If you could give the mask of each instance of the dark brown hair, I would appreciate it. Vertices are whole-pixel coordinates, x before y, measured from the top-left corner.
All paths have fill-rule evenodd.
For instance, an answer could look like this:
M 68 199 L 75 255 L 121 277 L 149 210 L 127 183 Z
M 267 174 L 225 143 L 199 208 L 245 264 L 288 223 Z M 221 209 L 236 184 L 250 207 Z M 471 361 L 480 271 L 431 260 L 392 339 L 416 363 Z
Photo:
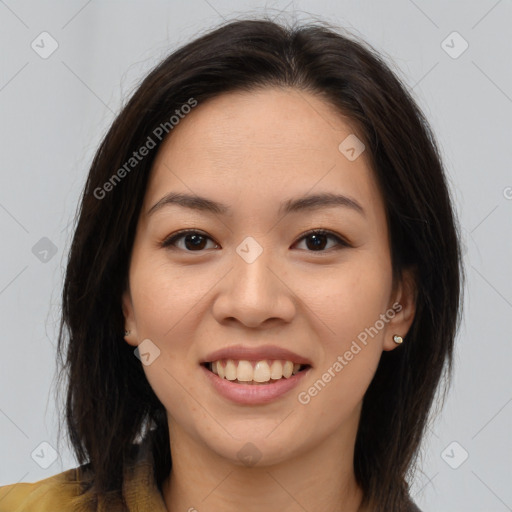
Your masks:
M 65 416 L 70 439 L 79 463 L 91 468 L 93 477 L 83 491 L 95 498 L 121 491 L 123 468 L 132 445 L 144 431 L 152 437 L 156 482 L 160 487 L 172 466 L 165 409 L 152 390 L 132 349 L 123 339 L 124 319 L 120 300 L 127 283 L 129 262 L 136 226 L 152 164 L 162 141 L 105 193 L 97 193 L 162 124 L 192 98 L 200 105 L 203 101 L 230 91 L 248 91 L 263 87 L 290 87 L 322 96 L 327 103 L 354 122 L 370 156 L 374 174 L 384 200 L 390 233 L 393 278 L 399 280 L 405 267 L 415 269 L 417 293 L 415 318 L 401 348 L 382 354 L 376 374 L 365 395 L 355 449 L 354 471 L 366 501 L 375 511 L 407 510 L 409 470 L 413 467 L 442 376 L 451 374 L 453 342 L 460 319 L 461 286 L 463 277 L 458 230 L 440 154 L 427 120 L 405 87 L 380 56 L 369 44 L 320 22 L 288 28 L 265 19 L 228 22 L 175 51 L 150 72 L 116 118 L 94 156 L 82 197 L 63 286 L 63 311 L 58 344 L 62 376 L 67 378 Z

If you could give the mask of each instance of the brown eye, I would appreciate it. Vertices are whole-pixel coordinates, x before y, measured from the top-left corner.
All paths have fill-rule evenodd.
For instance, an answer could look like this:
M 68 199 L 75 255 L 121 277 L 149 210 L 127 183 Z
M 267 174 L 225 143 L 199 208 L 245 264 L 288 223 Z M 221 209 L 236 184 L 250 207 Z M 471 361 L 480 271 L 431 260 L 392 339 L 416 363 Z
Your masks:
M 342 239 L 340 237 L 329 231 L 323 230 L 312 230 L 303 235 L 300 240 L 306 240 L 306 245 L 307 249 L 313 252 L 323 252 L 327 244 L 327 240 L 331 239 L 335 241 L 335 246 L 349 247 L 349 244 Z
M 168 248 L 169 247 L 175 247 L 180 248 L 186 251 L 191 252 L 199 252 L 203 250 L 207 244 L 207 240 L 211 240 L 212 239 L 200 232 L 193 230 L 186 230 L 177 233 L 168 238 L 162 243 L 162 247 Z M 181 240 L 182 238 L 184 246 L 180 247 L 177 247 L 176 243 Z

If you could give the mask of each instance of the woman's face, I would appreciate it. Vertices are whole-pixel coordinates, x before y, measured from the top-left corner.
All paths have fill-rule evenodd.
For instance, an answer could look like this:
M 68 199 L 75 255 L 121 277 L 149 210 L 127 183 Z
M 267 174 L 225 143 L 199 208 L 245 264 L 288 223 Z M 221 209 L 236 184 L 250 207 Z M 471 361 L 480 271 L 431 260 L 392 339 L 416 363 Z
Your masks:
M 136 233 L 129 271 L 129 289 L 122 298 L 129 344 L 139 347 L 148 382 L 168 412 L 171 436 L 174 431 L 216 454 L 240 464 L 258 458 L 260 464 L 272 464 L 305 453 L 329 439 L 351 439 L 355 436 L 363 396 L 376 370 L 382 351 L 397 348 L 392 335 L 405 335 L 413 319 L 412 288 L 401 284 L 393 291 L 389 241 L 384 206 L 365 152 L 348 121 L 320 98 L 298 90 L 269 88 L 247 93 L 229 93 L 200 104 L 179 122 L 159 151 L 152 170 Z M 309 365 L 291 377 L 278 377 L 291 365 L 284 361 Z M 171 193 L 208 199 L 177 202 L 163 199 Z M 218 372 L 240 377 L 240 383 L 220 378 Z M 267 384 L 244 383 L 243 379 L 268 381 L 269 371 L 274 378 Z M 167 244 L 163 243 L 181 230 L 191 230 Z M 220 359 L 223 370 L 204 366 Z M 322 228 L 328 234 L 305 234 Z M 320 196 L 341 196 L 328 202 Z M 213 353 L 235 347 L 235 352 Z

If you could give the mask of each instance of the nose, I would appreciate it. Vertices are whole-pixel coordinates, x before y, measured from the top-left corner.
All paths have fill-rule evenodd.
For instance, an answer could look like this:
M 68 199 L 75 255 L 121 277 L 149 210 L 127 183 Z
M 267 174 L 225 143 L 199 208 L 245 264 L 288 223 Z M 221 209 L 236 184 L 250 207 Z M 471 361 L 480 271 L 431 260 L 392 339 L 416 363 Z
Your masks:
M 213 314 L 219 323 L 238 321 L 246 327 L 255 328 L 259 327 L 266 323 L 278 322 L 289 323 L 295 315 L 297 299 L 293 292 L 293 283 L 288 283 L 283 267 L 283 262 L 279 263 L 271 254 L 271 250 L 266 249 L 253 261 L 245 259 L 236 252 L 233 252 L 232 269 L 218 285 L 217 293 L 213 307 Z

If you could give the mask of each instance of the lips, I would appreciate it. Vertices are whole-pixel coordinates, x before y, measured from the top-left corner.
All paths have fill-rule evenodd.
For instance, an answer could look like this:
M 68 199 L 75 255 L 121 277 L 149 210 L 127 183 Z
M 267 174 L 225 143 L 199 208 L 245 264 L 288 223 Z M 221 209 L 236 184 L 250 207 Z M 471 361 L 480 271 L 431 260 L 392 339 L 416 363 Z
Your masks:
M 297 373 L 289 378 L 284 378 L 268 383 L 256 385 L 252 385 L 248 383 L 239 383 L 221 378 L 207 368 L 206 363 L 199 366 L 206 382 L 215 390 L 217 394 L 230 402 L 245 406 L 252 406 L 263 405 L 282 398 L 289 397 L 292 390 L 298 386 L 312 371 L 311 367 Z
M 262 405 L 285 396 L 305 378 L 309 375 L 312 369 L 312 363 L 308 358 L 286 349 L 273 345 L 267 345 L 258 347 L 235 345 L 216 350 L 210 353 L 200 361 L 200 367 L 206 379 L 217 393 L 230 401 L 243 405 Z

